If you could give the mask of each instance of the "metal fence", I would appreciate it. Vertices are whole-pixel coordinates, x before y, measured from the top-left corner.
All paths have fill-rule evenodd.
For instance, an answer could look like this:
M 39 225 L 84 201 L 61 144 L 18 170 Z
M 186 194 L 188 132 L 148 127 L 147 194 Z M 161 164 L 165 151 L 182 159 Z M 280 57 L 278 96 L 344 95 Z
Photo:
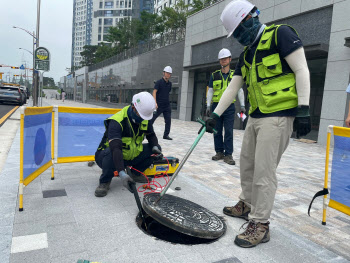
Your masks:
M 163 34 L 147 42 L 139 43 L 138 46 L 124 51 L 120 53 L 105 60 L 90 66 L 88 70 L 89 72 L 114 64 L 118 62 L 150 51 L 176 43 L 185 39 L 185 28 L 182 29 L 178 29 L 174 31 Z

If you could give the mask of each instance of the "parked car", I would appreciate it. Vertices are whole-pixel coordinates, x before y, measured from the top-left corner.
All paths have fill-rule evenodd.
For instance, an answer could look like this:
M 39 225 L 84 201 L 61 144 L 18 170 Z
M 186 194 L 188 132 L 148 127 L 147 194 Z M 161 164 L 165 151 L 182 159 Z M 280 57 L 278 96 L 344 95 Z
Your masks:
M 26 99 L 29 99 L 29 91 L 26 86 L 20 86 L 21 90 L 23 88 L 24 91 L 26 95 Z
M 26 104 L 28 96 L 27 97 L 26 87 L 22 86 L 20 86 L 20 90 L 22 94 L 22 98 L 23 104 Z
M 25 95 L 23 94 L 18 86 L 3 85 L 1 86 L 0 87 L 0 103 L 15 103 L 21 106 L 22 105 L 24 104 L 24 99 Z

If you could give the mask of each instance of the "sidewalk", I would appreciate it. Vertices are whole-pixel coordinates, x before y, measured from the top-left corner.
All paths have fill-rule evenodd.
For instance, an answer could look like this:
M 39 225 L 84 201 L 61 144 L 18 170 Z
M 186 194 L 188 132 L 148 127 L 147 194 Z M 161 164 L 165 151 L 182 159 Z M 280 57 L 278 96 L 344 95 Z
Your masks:
M 269 242 L 250 249 L 238 248 L 233 242 L 235 237 L 244 221 L 222 215 L 222 208 L 226 205 L 234 205 L 240 192 L 239 169 L 239 155 L 244 131 L 234 130 L 234 137 L 236 166 L 230 166 L 221 161 L 217 162 L 211 161 L 214 150 L 212 134 L 205 134 L 171 187 L 181 186 L 181 191 L 171 190 L 171 194 L 193 201 L 224 217 L 228 228 L 226 234 L 215 243 L 189 246 L 171 244 L 148 236 L 137 227 L 135 220 L 138 210 L 133 196 L 124 188 L 118 179 L 113 180 L 108 195 L 103 198 L 95 198 L 94 193 L 101 171 L 97 164 L 89 168 L 86 163 L 59 164 L 55 166 L 55 181 L 50 180 L 51 173 L 50 169 L 38 177 L 24 189 L 24 212 L 18 212 L 19 150 L 19 128 L 0 176 L 0 234 L 0 263 L 32 262 L 76 263 L 79 258 L 104 263 L 127 262 L 350 262 L 350 217 L 328 208 L 327 225 L 321 226 L 322 212 L 322 198 L 316 200 L 311 211 L 311 218 L 307 214 L 307 209 L 313 195 L 323 187 L 325 149 L 316 144 L 306 144 L 291 140 L 290 145 L 283 156 L 278 169 L 279 184 L 270 226 L 271 238 Z M 176 156 L 181 160 L 193 142 L 200 127 L 198 123 L 172 120 L 171 136 L 174 141 L 161 140 L 164 127 L 163 117 L 159 117 L 155 123 L 155 129 L 165 156 Z M 83 107 L 98 107 L 98 106 L 68 101 L 47 100 L 43 98 L 43 106 L 56 105 Z M 64 189 L 67 196 L 43 198 L 43 191 Z

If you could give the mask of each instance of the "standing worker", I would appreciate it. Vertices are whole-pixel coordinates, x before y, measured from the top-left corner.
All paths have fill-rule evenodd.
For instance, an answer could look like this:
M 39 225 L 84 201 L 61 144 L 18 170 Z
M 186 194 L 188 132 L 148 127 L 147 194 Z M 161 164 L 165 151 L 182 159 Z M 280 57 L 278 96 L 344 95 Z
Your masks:
M 129 172 L 125 172 L 125 166 L 131 166 L 143 173 L 153 162 L 151 155 L 156 154 L 161 154 L 161 149 L 158 144 L 158 140 L 149 121 L 152 117 L 157 104 L 151 94 L 147 92 L 141 92 L 134 95 L 132 101 L 132 105 L 124 107 L 122 110 L 105 120 L 105 124 L 106 130 L 99 146 L 95 154 L 95 161 L 102 170 L 102 175 L 100 176 L 99 185 L 95 191 L 95 197 L 103 197 L 107 195 L 112 178 L 116 175 L 121 178 L 125 187 L 132 192 L 128 182 L 148 183 L 147 179 L 137 171 Z M 145 135 L 149 144 L 142 144 Z
M 235 165 L 232 155 L 233 151 L 233 131 L 235 115 L 235 98 L 230 105 L 217 120 L 215 128 L 217 132 L 214 136 L 214 144 L 216 155 L 211 158 L 215 161 L 221 160 L 230 165 Z M 215 109 L 223 94 L 233 77 L 234 71 L 230 69 L 231 57 L 231 53 L 228 49 L 224 48 L 219 51 L 218 57 L 221 67 L 221 68 L 211 74 L 208 87 L 209 87 L 207 94 L 207 108 L 206 113 L 208 117 Z M 239 96 L 241 111 L 245 112 L 243 89 L 240 89 Z M 223 128 L 226 131 L 223 138 Z M 213 101 L 212 107 L 210 108 L 211 101 Z
M 267 26 L 260 23 L 258 16 L 260 12 L 253 4 L 244 0 L 236 0 L 231 2 L 226 6 L 221 15 L 221 20 L 228 33 L 228 37 L 232 36 L 245 47 L 239 58 L 232 80 L 215 110 L 206 122 L 207 131 L 212 132 L 218 119 L 231 104 L 243 82 L 247 85 L 250 106 L 248 123 L 245 130 L 240 157 L 240 175 L 242 191 L 239 197 L 240 201 L 234 207 L 224 207 L 223 212 L 227 215 L 242 218 L 249 220 L 244 232 L 236 236 L 235 244 L 241 247 L 252 247 L 270 240 L 269 221 L 275 197 L 277 185 L 276 169 L 283 153 L 287 148 L 293 127 L 299 137 L 309 133 L 311 129 L 311 121 L 309 112 L 310 80 L 309 72 L 302 43 L 297 33 L 292 27 L 285 25 L 275 25 Z
M 346 126 L 349 128 L 350 128 L 350 99 L 349 101 L 349 106 L 348 115 L 345 121 Z M 350 84 L 349 84 L 346 90 L 347 93 L 350 94 Z
M 173 140 L 172 139 L 169 135 L 171 126 L 171 107 L 169 97 L 170 92 L 172 87 L 172 83 L 169 80 L 171 76 L 172 72 L 172 68 L 170 66 L 166 66 L 163 71 L 163 77 L 155 83 L 154 89 L 153 92 L 153 96 L 156 101 L 156 105 L 157 109 L 151 121 L 152 125 L 159 115 L 163 113 L 165 124 L 165 128 L 164 132 L 163 139 L 169 140 Z

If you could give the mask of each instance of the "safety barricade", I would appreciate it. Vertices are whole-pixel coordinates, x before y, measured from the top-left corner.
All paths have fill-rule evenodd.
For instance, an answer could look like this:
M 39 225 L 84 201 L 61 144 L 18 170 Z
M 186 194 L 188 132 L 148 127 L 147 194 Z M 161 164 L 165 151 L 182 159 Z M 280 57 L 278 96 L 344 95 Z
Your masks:
M 20 175 L 19 198 L 19 210 L 23 212 L 23 189 L 37 177 L 51 167 L 51 179 L 54 180 L 54 166 L 58 163 L 66 163 L 90 161 L 94 161 L 94 155 L 105 131 L 104 120 L 122 109 L 100 108 L 84 108 L 56 106 L 48 107 L 21 107 L 20 138 Z M 55 120 L 55 114 L 57 114 L 57 118 Z M 57 132 L 55 137 L 55 127 Z
M 53 165 L 54 151 L 54 117 L 53 106 L 49 107 L 21 107 L 20 136 L 20 175 L 19 198 L 19 210 L 23 212 L 23 188 L 31 182 L 38 176 Z
M 324 189 L 315 194 L 310 204 L 308 213 L 310 214 L 310 211 L 312 203 L 317 196 L 324 196 L 323 203 L 323 213 L 322 224 L 326 226 L 326 215 L 327 207 L 333 208 L 350 216 L 350 129 L 348 128 L 333 126 L 328 126 L 327 136 L 326 157 L 325 166 Z M 329 167 L 331 136 L 333 132 L 334 136 L 334 145 L 332 157 L 331 175 L 330 186 L 330 190 L 328 189 Z M 329 203 L 328 200 L 328 194 L 329 196 Z

